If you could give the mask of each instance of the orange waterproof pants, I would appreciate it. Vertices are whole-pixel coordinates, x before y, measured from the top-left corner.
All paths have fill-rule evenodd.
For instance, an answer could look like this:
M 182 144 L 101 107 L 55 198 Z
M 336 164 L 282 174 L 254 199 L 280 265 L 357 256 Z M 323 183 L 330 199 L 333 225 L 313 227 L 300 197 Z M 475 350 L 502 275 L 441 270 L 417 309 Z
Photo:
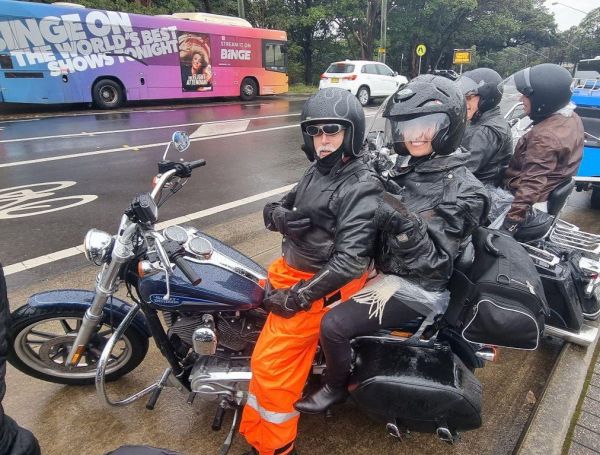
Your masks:
M 240 430 L 248 442 L 262 455 L 284 455 L 293 452 L 299 415 L 292 405 L 299 400 L 311 369 L 319 337 L 320 322 L 326 311 L 323 298 L 314 302 L 310 310 L 306 312 L 302 311 L 288 319 L 273 314 L 269 315 L 255 347 L 251 360 L 252 378 L 249 385 L 249 397 L 243 412 Z M 309 280 L 314 274 L 299 271 L 290 267 L 282 257 L 270 265 L 268 272 L 268 278 L 273 288 L 289 288 L 302 279 Z M 367 277 L 366 273 L 359 278 L 352 281 L 340 289 L 342 301 L 346 300 L 363 287 Z

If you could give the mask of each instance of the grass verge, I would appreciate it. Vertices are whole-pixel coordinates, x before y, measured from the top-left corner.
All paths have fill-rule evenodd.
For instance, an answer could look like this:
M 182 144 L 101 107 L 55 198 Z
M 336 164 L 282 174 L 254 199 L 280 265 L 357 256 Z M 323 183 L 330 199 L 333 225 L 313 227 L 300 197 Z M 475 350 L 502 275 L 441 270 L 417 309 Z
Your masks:
M 319 90 L 317 86 L 310 85 L 306 85 L 301 83 L 296 83 L 298 84 L 292 84 L 289 86 L 288 93 L 293 94 L 305 94 L 310 95 L 315 93 Z

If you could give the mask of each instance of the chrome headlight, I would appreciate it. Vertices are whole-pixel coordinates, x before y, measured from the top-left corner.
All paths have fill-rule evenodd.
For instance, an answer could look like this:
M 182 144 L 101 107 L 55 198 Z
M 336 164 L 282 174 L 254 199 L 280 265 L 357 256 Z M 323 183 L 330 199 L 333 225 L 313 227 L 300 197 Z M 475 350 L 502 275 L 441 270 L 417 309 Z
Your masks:
M 84 252 L 87 259 L 97 265 L 108 262 L 111 256 L 112 251 L 113 239 L 111 235 L 103 231 L 96 229 L 91 229 L 86 234 L 84 242 Z

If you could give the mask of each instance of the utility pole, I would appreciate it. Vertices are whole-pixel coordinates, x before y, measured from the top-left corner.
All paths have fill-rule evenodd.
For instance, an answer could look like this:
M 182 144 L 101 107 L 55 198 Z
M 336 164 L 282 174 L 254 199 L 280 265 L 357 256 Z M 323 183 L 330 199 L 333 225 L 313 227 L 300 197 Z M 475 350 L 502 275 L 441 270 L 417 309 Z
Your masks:
M 238 13 L 240 18 L 245 19 L 244 0 L 238 0 Z
M 386 60 L 387 34 L 387 0 L 382 0 L 381 11 L 381 32 L 380 30 L 381 46 L 383 52 L 380 52 L 380 61 L 384 64 Z

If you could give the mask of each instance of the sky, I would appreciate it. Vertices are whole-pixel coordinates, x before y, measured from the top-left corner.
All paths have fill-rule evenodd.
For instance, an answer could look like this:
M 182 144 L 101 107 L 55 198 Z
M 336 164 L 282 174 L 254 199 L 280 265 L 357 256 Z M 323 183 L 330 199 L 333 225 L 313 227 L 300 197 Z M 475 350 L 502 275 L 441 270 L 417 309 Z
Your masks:
M 584 19 L 585 15 L 581 12 L 575 10 L 569 7 L 572 7 L 582 11 L 589 12 L 594 9 L 600 7 L 600 0 L 560 0 L 560 2 L 553 0 L 546 0 L 545 5 L 555 17 L 555 20 L 558 25 L 559 30 L 563 31 L 566 30 L 572 26 L 577 25 Z M 552 3 L 557 3 L 556 5 L 552 5 Z

